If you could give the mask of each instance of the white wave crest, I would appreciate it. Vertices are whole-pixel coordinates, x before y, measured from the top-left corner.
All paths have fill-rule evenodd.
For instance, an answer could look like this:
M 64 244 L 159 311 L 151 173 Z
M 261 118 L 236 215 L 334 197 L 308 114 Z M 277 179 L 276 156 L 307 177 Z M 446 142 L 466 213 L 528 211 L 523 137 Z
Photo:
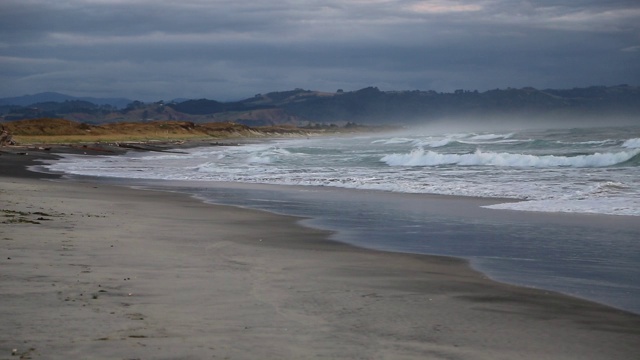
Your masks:
M 640 148 L 640 138 L 632 138 L 634 139 L 629 139 L 625 141 L 622 145 L 622 147 L 634 149 L 636 149 Z
M 278 147 L 270 147 L 270 148 L 250 154 L 250 156 L 246 159 L 247 163 L 262 164 L 268 164 L 273 163 L 279 160 L 283 157 L 291 156 L 292 154 L 291 152 L 285 149 Z
M 443 147 L 457 141 L 456 139 L 450 138 L 444 138 L 442 139 L 434 139 L 415 141 L 414 144 L 417 147 L 429 147 L 434 148 Z
M 382 144 L 386 145 L 399 144 L 409 143 L 415 140 L 408 138 L 392 138 L 390 139 L 381 139 L 375 140 L 370 143 L 375 144 Z
M 474 153 L 466 154 L 442 154 L 432 151 L 425 151 L 421 149 L 416 149 L 407 154 L 392 154 L 384 156 L 381 160 L 391 166 L 426 166 L 449 165 L 474 166 L 482 165 L 489 166 L 518 167 L 599 167 L 610 166 L 624 162 L 637 155 L 640 151 L 626 151 L 615 153 L 597 153 L 589 155 L 570 156 L 572 157 L 550 155 L 538 156 L 534 155 L 505 153 L 485 152 L 478 150 Z
M 507 139 L 513 136 L 515 134 L 511 133 L 507 133 L 509 134 L 483 134 L 471 136 L 469 139 L 472 140 L 490 140 L 503 139 Z

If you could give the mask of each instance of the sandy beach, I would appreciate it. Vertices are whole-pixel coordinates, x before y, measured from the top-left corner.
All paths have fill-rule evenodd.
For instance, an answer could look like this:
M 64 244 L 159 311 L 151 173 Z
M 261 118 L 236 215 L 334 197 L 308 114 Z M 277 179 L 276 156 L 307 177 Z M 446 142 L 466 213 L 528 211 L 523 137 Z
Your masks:
M 3 152 L 0 157 L 0 305 L 0 359 L 311 359 L 634 359 L 640 350 L 640 316 L 560 294 L 497 283 L 470 268 L 465 261 L 452 258 L 390 253 L 362 249 L 330 241 L 329 233 L 298 225 L 299 219 L 252 210 L 206 204 L 183 194 L 132 189 L 87 181 L 72 181 L 27 171 L 23 167 L 43 155 L 19 155 Z

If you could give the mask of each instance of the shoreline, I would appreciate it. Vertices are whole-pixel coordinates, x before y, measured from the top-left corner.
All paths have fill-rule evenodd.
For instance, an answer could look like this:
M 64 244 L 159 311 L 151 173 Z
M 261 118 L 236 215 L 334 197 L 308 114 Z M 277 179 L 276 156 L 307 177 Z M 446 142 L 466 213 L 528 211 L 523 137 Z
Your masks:
M 306 192 L 323 191 L 342 194 L 347 197 L 354 193 L 367 194 L 374 196 L 387 196 L 387 200 L 395 202 L 401 198 L 405 201 L 420 198 L 427 202 L 439 202 L 442 206 L 437 209 L 438 214 L 447 213 L 451 216 L 476 219 L 480 216 L 485 219 L 510 219 L 517 222 L 538 224 L 545 227 L 550 224 L 589 227 L 595 230 L 599 228 L 640 230 L 635 220 L 636 216 L 589 213 L 521 211 L 493 208 L 490 205 L 521 202 L 521 199 L 422 193 L 400 193 L 389 191 L 336 187 L 224 182 L 204 180 L 159 180 L 100 177 L 68 174 L 51 171 L 42 167 L 42 160 L 55 160 L 66 154 L 73 155 L 104 155 L 106 150 L 111 155 L 120 155 L 132 152 L 179 152 L 183 149 L 214 146 L 240 146 L 244 144 L 268 141 L 268 139 L 231 139 L 235 142 L 216 142 L 193 140 L 180 142 L 170 141 L 164 142 L 142 143 L 134 146 L 97 143 L 93 145 L 81 145 L 59 144 L 50 151 L 42 151 L 42 147 L 30 147 L 37 152 L 29 157 L 33 159 L 30 166 L 19 166 L 26 177 L 31 175 L 32 171 L 47 177 L 64 177 L 123 186 L 164 191 L 175 187 L 184 189 L 177 191 L 213 204 L 241 207 L 251 209 L 256 209 L 286 216 L 298 216 L 277 209 L 227 203 L 198 197 L 189 190 L 195 188 L 207 188 L 213 183 L 213 187 L 239 189 L 237 188 L 268 190 L 276 189 L 281 193 L 291 193 L 291 190 Z M 504 277 L 492 272 L 490 267 L 479 266 L 470 256 L 429 251 L 417 251 L 381 248 L 343 239 L 333 239 L 339 242 L 367 249 L 424 255 L 447 256 L 467 261 L 471 267 L 484 274 L 490 274 L 495 281 L 521 286 L 556 292 L 609 306 L 640 315 L 640 308 L 633 304 L 607 301 L 603 298 L 561 288 L 545 286 L 540 283 L 521 281 L 511 276 Z M 310 224 L 320 219 L 316 216 L 310 216 L 305 222 L 313 228 L 327 229 L 327 226 Z M 464 203 L 465 206 L 449 206 L 453 203 Z M 336 232 L 340 230 L 329 227 L 330 231 Z
M 360 248 L 378 251 L 430 256 L 443 256 L 463 260 L 473 269 L 497 282 L 558 293 L 640 315 L 640 308 L 631 303 L 599 296 L 595 288 L 583 293 L 578 289 L 545 283 L 544 278 L 536 281 L 527 280 L 522 271 L 501 271 L 486 263 L 485 256 L 466 255 L 459 252 L 443 252 L 432 247 L 428 250 L 421 248 L 404 248 L 400 245 L 381 244 L 384 246 L 372 244 L 372 238 L 362 231 L 354 235 L 349 225 L 328 221 L 325 215 L 334 206 L 348 205 L 349 201 L 368 204 L 365 208 L 378 204 L 395 209 L 394 203 L 410 204 L 402 210 L 407 210 L 419 205 L 421 214 L 428 217 L 437 214 L 441 219 L 435 223 L 442 223 L 454 218 L 460 228 L 464 222 L 482 223 L 488 221 L 493 223 L 500 222 L 505 229 L 519 223 L 526 223 L 533 227 L 564 229 L 571 227 L 588 228 L 598 232 L 601 228 L 634 231 L 638 228 L 632 217 L 613 215 L 536 213 L 532 214 L 517 211 L 488 209 L 483 206 L 503 199 L 499 199 L 431 194 L 402 194 L 372 190 L 364 190 L 323 187 L 210 182 L 206 181 L 140 181 L 132 182 L 128 179 L 129 185 L 136 188 L 183 193 L 211 204 L 239 207 L 287 216 L 303 217 L 301 224 L 317 229 L 334 232 L 330 240 Z M 331 206 L 323 205 L 321 213 L 306 213 L 304 204 L 322 202 L 330 199 L 342 201 Z M 207 198 L 206 193 L 215 189 L 218 195 L 238 191 L 243 194 L 233 200 L 224 200 L 220 197 Z M 397 237 L 398 233 L 385 233 L 387 237 Z M 275 205 L 271 205 L 270 200 L 275 200 Z M 259 198 L 258 202 L 249 200 Z M 612 286 L 621 285 L 613 282 Z M 426 227 L 433 228 L 432 223 Z
M 35 173 L 48 177 L 63 177 L 72 180 L 96 182 L 116 186 L 157 191 L 178 192 L 210 204 L 237 207 L 246 209 L 264 211 L 274 214 L 297 218 L 302 217 L 305 226 L 340 234 L 347 228 L 327 226 L 317 215 L 301 215 L 272 208 L 207 199 L 190 190 L 198 188 L 242 189 L 276 191 L 281 194 L 289 194 L 295 191 L 308 193 L 313 192 L 339 193 L 338 197 L 350 197 L 354 194 L 367 195 L 377 197 L 386 197 L 386 201 L 409 201 L 419 198 L 428 203 L 437 203 L 437 215 L 447 214 L 451 217 L 478 220 L 511 219 L 503 224 L 514 222 L 537 224 L 543 227 L 553 224 L 561 227 L 572 226 L 589 227 L 595 230 L 601 227 L 620 229 L 639 230 L 633 216 L 581 213 L 557 213 L 516 211 L 505 209 L 492 209 L 486 205 L 509 202 L 518 202 L 522 200 L 506 198 L 495 198 L 421 193 L 417 194 L 407 194 L 386 191 L 333 187 L 243 183 L 233 183 L 213 181 L 181 180 L 158 180 L 99 177 L 57 173 L 41 168 L 42 160 L 54 160 L 65 154 L 78 155 L 100 155 L 105 151 L 99 147 L 103 144 L 87 147 L 95 152 L 86 153 L 86 147 L 63 145 L 54 152 L 47 152 L 33 155 L 29 166 L 18 166 L 23 176 L 31 176 Z M 465 261 L 469 267 L 494 281 L 511 285 L 554 292 L 638 315 L 640 310 L 633 302 L 611 301 L 611 297 L 601 296 L 593 289 L 585 289 L 557 286 L 551 286 L 542 279 L 532 282 L 509 272 L 497 271 L 490 266 L 482 265 L 486 263 L 485 259 L 459 253 L 380 247 L 338 236 L 331 239 L 342 244 L 377 251 L 429 256 L 445 256 Z M 144 149 L 146 145 L 113 149 L 113 145 L 107 145 L 111 152 L 122 154 L 132 151 L 147 151 L 178 152 L 182 149 L 204 146 L 202 141 L 181 142 L 178 147 L 172 142 L 154 144 L 152 150 Z M 245 143 L 265 140 L 246 139 L 246 142 L 226 143 L 216 143 L 215 146 L 238 146 Z M 612 286 L 623 285 L 613 282 Z M 625 299 L 631 299 L 628 294 Z
M 25 214 L 26 220 L 41 222 L 3 224 L 3 249 L 9 253 L 2 282 L 3 318 L 0 358 L 8 357 L 13 349 L 31 358 L 104 357 L 194 357 L 228 356 L 232 358 L 310 358 L 320 356 L 339 358 L 424 358 L 503 359 L 524 358 L 595 359 L 630 358 L 637 354 L 637 342 L 640 338 L 640 316 L 570 296 L 495 282 L 469 267 L 465 260 L 439 256 L 393 253 L 363 249 L 329 240 L 329 233 L 300 225 L 297 218 L 253 210 L 208 204 L 184 194 L 135 189 L 84 180 L 39 180 L 46 175 L 14 168 L 30 163 L 23 157 L 12 160 L 0 155 L 1 173 L 3 206 Z

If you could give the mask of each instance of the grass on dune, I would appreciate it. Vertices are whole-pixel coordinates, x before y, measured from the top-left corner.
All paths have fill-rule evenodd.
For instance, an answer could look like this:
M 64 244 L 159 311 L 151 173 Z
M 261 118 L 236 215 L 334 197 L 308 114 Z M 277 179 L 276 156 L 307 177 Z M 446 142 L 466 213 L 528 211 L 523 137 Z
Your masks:
M 12 134 L 15 141 L 22 144 L 51 143 L 119 142 L 134 142 L 193 140 L 215 138 L 226 138 L 258 135 L 262 132 L 243 125 L 231 123 L 218 123 L 196 124 L 190 122 L 174 121 L 163 121 L 143 123 L 117 123 L 98 125 L 92 125 L 61 119 L 54 119 L 44 118 L 2 123 L 2 126 Z
M 56 144 L 93 143 L 136 142 L 171 141 L 190 140 L 202 140 L 211 138 L 211 136 L 200 134 L 163 134 L 165 135 L 152 134 L 126 135 L 113 134 L 115 135 L 21 135 L 13 137 L 16 142 L 20 144 Z

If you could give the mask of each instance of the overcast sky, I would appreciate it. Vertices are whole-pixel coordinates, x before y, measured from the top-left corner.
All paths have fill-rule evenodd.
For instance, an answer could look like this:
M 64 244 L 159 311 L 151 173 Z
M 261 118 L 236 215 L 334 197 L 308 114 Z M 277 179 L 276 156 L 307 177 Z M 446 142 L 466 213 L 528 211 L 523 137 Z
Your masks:
M 640 84 L 640 0 L 488 0 L 484 1 L 352 0 L 232 0 L 0 0 L 0 97 L 55 91 L 78 96 L 121 97 L 150 101 L 179 98 L 239 99 L 270 91 L 300 88 L 325 91 L 354 90 L 374 85 L 383 90 L 432 90 L 449 92 L 456 89 L 483 90 L 508 87 L 567 88 L 593 85 Z

